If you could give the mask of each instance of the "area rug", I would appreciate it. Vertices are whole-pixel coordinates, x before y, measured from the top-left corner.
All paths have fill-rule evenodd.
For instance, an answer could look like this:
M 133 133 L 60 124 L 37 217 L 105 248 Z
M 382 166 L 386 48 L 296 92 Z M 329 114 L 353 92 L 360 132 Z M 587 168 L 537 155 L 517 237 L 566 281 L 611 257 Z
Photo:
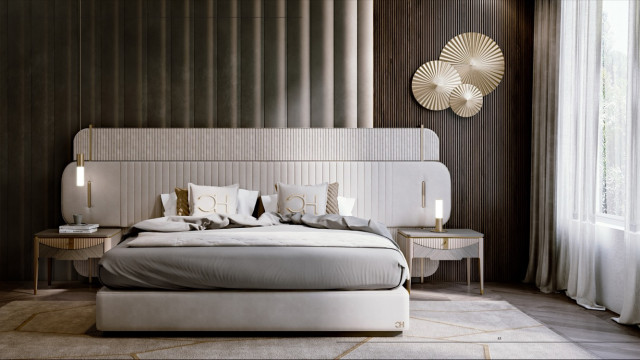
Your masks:
M 330 358 L 469 358 L 473 359 L 524 358 L 594 358 L 591 354 L 576 344 L 570 342 L 504 301 L 411 301 L 410 329 L 398 335 L 382 337 L 375 334 L 242 334 L 238 336 L 216 333 L 104 334 L 95 329 L 95 302 L 65 301 L 14 301 L 0 308 L 0 358 L 124 358 L 128 359 L 159 358 Z

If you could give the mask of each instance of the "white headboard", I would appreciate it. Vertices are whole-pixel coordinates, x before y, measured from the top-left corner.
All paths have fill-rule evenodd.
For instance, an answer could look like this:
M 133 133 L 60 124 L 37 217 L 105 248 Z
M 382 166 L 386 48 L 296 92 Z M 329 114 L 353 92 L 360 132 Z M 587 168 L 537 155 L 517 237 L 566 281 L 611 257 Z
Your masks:
M 140 149 L 141 138 L 147 138 L 154 129 L 93 129 L 89 132 L 85 129 L 78 134 L 75 143 L 77 153 L 92 149 L 92 157 L 102 161 L 85 161 L 85 180 L 92 185 L 78 188 L 75 184 L 75 163 L 68 164 L 62 176 L 62 211 L 64 219 L 70 222 L 72 214 L 83 213 L 85 221 L 108 226 L 129 227 L 141 220 L 162 216 L 161 193 L 168 193 L 191 182 L 203 185 L 224 185 L 239 183 L 242 188 L 258 190 L 263 194 L 274 194 L 274 185 L 277 181 L 300 184 L 313 184 L 327 181 L 340 183 L 339 195 L 357 198 L 354 215 L 380 221 L 391 227 L 434 225 L 434 204 L 436 199 L 444 199 L 444 222 L 449 218 L 451 199 L 451 181 L 447 167 L 436 161 L 415 161 L 421 158 L 437 156 L 437 138 L 431 130 L 411 129 L 190 129 L 162 129 L 166 134 L 154 141 L 147 139 L 160 154 L 173 154 L 165 148 L 179 145 L 185 160 L 162 159 L 148 151 L 143 151 L 138 160 L 130 148 Z M 259 139 L 259 146 L 246 141 L 235 147 L 227 139 L 236 130 L 248 130 L 253 140 Z M 185 137 L 192 136 L 201 130 L 196 152 L 185 142 Z M 209 149 L 201 139 L 224 138 L 226 134 L 225 146 L 212 144 Z M 396 158 L 405 152 L 404 144 L 414 152 L 403 161 Z M 242 160 L 250 156 L 245 147 L 252 147 L 256 160 Z M 104 138 L 97 145 L 92 137 L 103 131 Z M 314 137 L 323 136 L 315 140 L 311 151 L 305 141 Z M 168 142 L 166 133 L 175 132 L 175 142 Z M 115 136 L 112 142 L 106 141 L 108 131 Z M 91 138 L 80 141 L 78 137 L 86 134 Z M 343 160 L 345 153 L 356 159 Z M 296 132 L 302 136 L 296 140 L 291 135 Z M 265 159 L 267 153 L 277 159 Z M 316 152 L 318 159 L 308 159 Z M 352 142 L 345 134 L 352 134 Z

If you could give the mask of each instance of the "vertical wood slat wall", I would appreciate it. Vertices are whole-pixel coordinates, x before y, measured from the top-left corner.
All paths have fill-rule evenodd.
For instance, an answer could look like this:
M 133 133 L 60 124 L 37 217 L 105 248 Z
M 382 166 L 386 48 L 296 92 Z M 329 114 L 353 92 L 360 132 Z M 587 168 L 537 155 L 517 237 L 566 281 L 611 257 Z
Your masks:
M 485 278 L 490 281 L 520 281 L 524 278 L 528 257 L 529 202 L 531 125 L 531 94 L 533 39 L 533 1 L 507 0 L 410 0 L 406 1 L 374 1 L 374 42 L 374 127 L 413 127 L 423 125 L 439 135 L 441 160 L 450 169 L 452 180 L 452 217 L 446 227 L 469 228 L 485 233 Z M 495 91 L 484 97 L 483 107 L 477 115 L 469 118 L 458 117 L 449 109 L 442 111 L 431 111 L 419 106 L 411 92 L 411 79 L 416 69 L 425 62 L 438 59 L 442 48 L 453 37 L 464 32 L 479 32 L 487 35 L 496 41 L 504 53 L 506 66 L 504 78 Z M 466 277 L 466 261 L 454 262 L 441 262 L 438 271 L 429 279 L 465 281 Z M 472 277 L 478 280 L 477 264 L 474 264 Z

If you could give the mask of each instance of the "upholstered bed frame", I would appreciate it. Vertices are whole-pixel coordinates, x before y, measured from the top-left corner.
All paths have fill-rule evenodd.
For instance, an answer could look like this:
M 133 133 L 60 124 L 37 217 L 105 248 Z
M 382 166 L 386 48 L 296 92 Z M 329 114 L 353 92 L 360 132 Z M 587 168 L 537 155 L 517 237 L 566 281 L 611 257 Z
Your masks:
M 238 182 L 242 188 L 258 190 L 263 194 L 272 194 L 276 182 L 311 184 L 327 181 L 340 183 L 340 195 L 357 198 L 354 215 L 381 221 L 391 228 L 434 226 L 434 200 L 443 198 L 445 223 L 450 213 L 451 185 L 449 171 L 438 160 L 438 139 L 432 131 L 425 129 L 85 129 L 78 133 L 74 142 L 75 153 L 85 153 L 85 187 L 75 186 L 75 162 L 68 165 L 62 177 L 62 214 L 69 221 L 74 213 L 81 213 L 87 221 L 106 227 L 129 227 L 141 220 L 161 216 L 163 210 L 158 194 L 167 193 L 190 182 L 206 185 L 224 185 Z M 401 331 L 409 325 L 409 297 L 407 289 L 401 287 L 391 290 L 365 291 L 162 291 L 101 289 L 97 296 L 97 329 L 105 331 L 163 331 L 168 330 L 249 331 Z

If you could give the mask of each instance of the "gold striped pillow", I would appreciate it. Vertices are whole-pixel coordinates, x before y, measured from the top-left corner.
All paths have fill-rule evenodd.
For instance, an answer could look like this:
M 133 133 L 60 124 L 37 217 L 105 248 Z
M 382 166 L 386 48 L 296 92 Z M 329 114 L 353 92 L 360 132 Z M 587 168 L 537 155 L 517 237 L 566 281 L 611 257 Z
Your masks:
M 176 187 L 175 192 L 177 197 L 176 206 L 176 214 L 179 216 L 190 216 L 190 211 L 188 197 L 188 189 Z
M 327 196 L 326 214 L 339 214 L 338 199 L 337 201 L 339 187 L 339 183 L 335 182 L 328 185 Z

